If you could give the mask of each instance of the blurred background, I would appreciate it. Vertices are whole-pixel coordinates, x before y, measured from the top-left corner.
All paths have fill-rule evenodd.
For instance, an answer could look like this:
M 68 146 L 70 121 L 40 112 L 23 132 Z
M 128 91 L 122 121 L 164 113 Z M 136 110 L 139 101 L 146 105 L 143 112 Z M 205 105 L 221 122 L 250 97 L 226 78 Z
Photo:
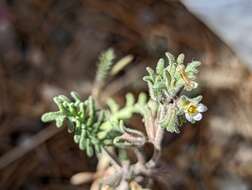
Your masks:
M 89 184 L 72 185 L 70 181 L 71 176 L 82 171 L 95 171 L 96 160 L 87 158 L 84 153 L 79 150 L 66 130 L 59 130 L 53 125 L 43 124 L 40 120 L 41 113 L 56 109 L 52 102 L 52 97 L 59 94 L 68 95 L 71 90 L 79 92 L 83 98 L 87 97 L 91 89 L 96 67 L 97 58 L 100 53 L 110 47 L 114 48 L 118 58 L 130 54 L 134 56 L 134 60 L 110 82 L 108 93 L 123 103 L 123 95 L 128 91 L 136 93 L 147 90 L 141 79 L 147 65 L 153 67 L 166 50 L 176 55 L 182 52 L 186 55 L 186 61 L 200 60 L 202 64 L 199 76 L 200 86 L 199 92 L 204 95 L 204 102 L 209 108 L 205 118 L 195 126 L 186 126 L 179 135 L 166 134 L 164 141 L 164 153 L 161 158 L 169 167 L 158 175 L 155 189 L 244 190 L 252 189 L 252 81 L 251 67 L 252 39 L 251 33 L 252 25 L 252 2 L 248 0 L 222 0 L 218 1 L 188 0 L 179 1 L 171 0 L 21 0 L 1 0 L 0 5 L 0 189 L 20 190 L 53 189 L 89 189 Z M 131 127 L 141 127 L 142 123 L 137 119 L 130 122 Z

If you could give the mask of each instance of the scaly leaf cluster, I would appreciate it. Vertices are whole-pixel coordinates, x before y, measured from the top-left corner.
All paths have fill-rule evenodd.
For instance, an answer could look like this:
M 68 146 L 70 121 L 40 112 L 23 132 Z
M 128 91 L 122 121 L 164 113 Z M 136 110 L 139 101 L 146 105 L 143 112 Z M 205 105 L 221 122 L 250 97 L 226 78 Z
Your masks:
M 118 104 L 111 98 L 108 102 L 108 109 L 98 109 L 92 97 L 89 97 L 86 101 L 82 101 L 76 92 L 71 92 L 72 100 L 71 100 L 65 96 L 61 95 L 54 97 L 54 101 L 58 107 L 59 111 L 46 113 L 42 117 L 42 122 L 48 122 L 55 121 L 57 127 L 62 127 L 65 120 L 67 121 L 68 132 L 73 133 L 75 143 L 79 144 L 79 148 L 82 150 L 86 150 L 87 156 L 92 156 L 95 152 L 99 153 L 104 146 L 117 145 L 121 144 L 118 139 L 124 133 L 126 129 L 124 123 L 127 119 L 131 118 L 134 113 L 142 114 L 142 108 L 147 102 L 146 95 L 140 94 L 137 102 L 132 94 L 128 94 L 126 97 L 126 103 L 124 107 L 120 108 Z
M 184 61 L 184 54 L 180 54 L 176 59 L 171 53 L 166 53 L 166 57 L 159 59 L 155 70 L 149 67 L 146 68 L 148 73 L 149 74 L 142 79 L 148 83 L 149 93 L 152 99 L 161 103 L 168 100 L 169 101 L 176 96 L 178 92 L 184 88 L 184 89 L 189 91 L 197 87 L 197 83 L 194 81 L 198 72 L 197 67 L 201 64 L 197 60 L 190 63 L 185 67 L 183 63 Z
M 185 66 L 184 63 L 184 54 L 180 54 L 176 59 L 171 53 L 165 53 L 166 57 L 159 60 L 154 71 L 151 67 L 147 67 L 148 76 L 144 76 L 143 80 L 147 82 L 148 87 L 150 96 L 152 101 L 156 102 L 157 111 L 159 116 L 158 121 L 159 125 L 163 128 L 170 132 L 179 133 L 179 127 L 183 125 L 186 122 L 185 115 L 188 111 L 188 107 L 192 101 L 194 106 L 190 110 L 194 109 L 195 113 L 191 113 L 193 118 L 193 114 L 197 114 L 197 107 L 196 107 L 199 103 L 199 101 L 195 102 L 191 99 L 184 95 L 180 96 L 183 91 L 190 91 L 197 87 L 197 83 L 195 82 L 196 76 L 200 62 L 198 61 L 193 61 Z M 152 112 L 149 108 L 148 112 Z M 197 96 L 196 99 L 200 99 Z

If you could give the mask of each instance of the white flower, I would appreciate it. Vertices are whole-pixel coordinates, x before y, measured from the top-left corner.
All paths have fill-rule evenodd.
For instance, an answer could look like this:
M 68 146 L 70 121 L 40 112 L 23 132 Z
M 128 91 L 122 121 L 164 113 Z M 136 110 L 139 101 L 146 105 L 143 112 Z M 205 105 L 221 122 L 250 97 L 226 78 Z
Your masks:
M 188 121 L 192 123 L 196 122 L 194 121 L 199 121 L 201 120 L 203 116 L 202 117 L 202 112 L 203 112 L 207 111 L 207 107 L 203 104 L 202 103 L 198 104 L 195 104 L 190 102 L 186 107 L 185 112 L 185 116 Z

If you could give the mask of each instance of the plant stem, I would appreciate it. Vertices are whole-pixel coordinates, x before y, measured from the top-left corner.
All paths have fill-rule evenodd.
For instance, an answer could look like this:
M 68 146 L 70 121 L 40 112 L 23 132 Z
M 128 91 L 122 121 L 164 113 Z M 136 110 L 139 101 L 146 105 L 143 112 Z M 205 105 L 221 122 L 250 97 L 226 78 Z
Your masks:
M 158 127 L 158 128 L 156 132 L 155 140 L 153 146 L 154 144 L 154 152 L 152 158 L 150 159 L 146 165 L 151 168 L 155 167 L 161 156 L 161 147 L 162 141 L 164 134 L 164 129 L 159 126 Z
M 145 163 L 145 158 L 142 152 L 141 152 L 139 148 L 134 148 L 134 152 L 136 156 L 137 160 L 138 163 L 143 164 Z
M 103 150 L 108 157 L 109 157 L 112 164 L 116 167 L 118 168 L 116 169 L 121 169 L 122 167 L 122 166 L 119 160 L 113 155 L 108 151 L 106 147 L 104 147 Z

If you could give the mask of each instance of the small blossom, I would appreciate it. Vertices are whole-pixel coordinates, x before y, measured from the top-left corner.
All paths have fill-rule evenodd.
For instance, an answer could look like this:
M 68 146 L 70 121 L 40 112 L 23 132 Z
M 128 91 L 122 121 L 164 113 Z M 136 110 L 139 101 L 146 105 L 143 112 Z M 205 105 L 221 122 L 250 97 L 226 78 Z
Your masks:
M 207 111 L 207 107 L 204 104 L 200 103 L 199 104 L 189 103 L 187 107 L 186 105 L 185 114 L 185 116 L 188 121 L 192 123 L 196 122 L 194 121 L 199 121 L 201 120 L 203 116 L 202 117 L 202 112 L 203 112 Z
M 185 66 L 181 64 L 182 65 L 178 65 L 177 70 L 178 68 L 178 72 L 179 72 L 181 77 L 183 80 L 185 84 L 185 90 L 190 91 L 198 87 L 198 83 L 190 79 L 189 78 L 187 75 L 187 73 L 185 71 Z

